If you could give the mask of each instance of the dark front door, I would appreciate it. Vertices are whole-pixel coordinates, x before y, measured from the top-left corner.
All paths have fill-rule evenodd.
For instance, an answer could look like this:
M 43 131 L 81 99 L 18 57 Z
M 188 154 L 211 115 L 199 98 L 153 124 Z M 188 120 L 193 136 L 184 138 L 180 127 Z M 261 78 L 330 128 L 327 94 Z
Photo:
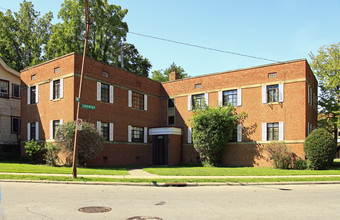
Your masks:
M 168 158 L 167 139 L 167 135 L 157 135 L 153 136 L 153 165 L 167 165 L 168 163 Z

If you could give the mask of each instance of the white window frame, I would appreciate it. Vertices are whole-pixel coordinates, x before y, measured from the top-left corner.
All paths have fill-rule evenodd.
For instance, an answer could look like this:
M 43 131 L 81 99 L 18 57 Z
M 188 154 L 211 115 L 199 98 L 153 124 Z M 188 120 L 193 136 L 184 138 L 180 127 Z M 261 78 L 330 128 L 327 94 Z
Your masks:
M 278 85 L 278 102 L 284 102 L 284 84 L 282 83 L 280 84 L 263 85 L 262 86 L 262 103 L 264 104 L 268 103 L 268 98 L 267 87 L 273 85 Z
M 188 144 L 192 144 L 192 128 L 190 127 L 188 127 L 188 138 L 187 136 L 188 140 L 188 142 L 187 140 Z
M 237 142 L 242 142 L 242 124 L 238 124 L 237 127 Z
M 279 125 L 279 137 L 278 141 L 283 141 L 284 139 L 284 122 L 275 122 L 273 123 L 278 123 Z M 262 123 L 262 141 L 270 141 L 266 139 L 268 138 L 267 136 L 267 123 Z

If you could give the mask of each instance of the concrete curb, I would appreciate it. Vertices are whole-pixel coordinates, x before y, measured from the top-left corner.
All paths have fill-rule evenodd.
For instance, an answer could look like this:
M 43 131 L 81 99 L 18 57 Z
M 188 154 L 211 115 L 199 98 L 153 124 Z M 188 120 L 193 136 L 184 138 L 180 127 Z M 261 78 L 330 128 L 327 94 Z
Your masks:
M 240 183 L 231 182 L 217 183 L 196 183 L 192 182 L 188 183 L 182 182 L 184 183 L 143 183 L 121 182 L 95 182 L 73 181 L 58 181 L 36 180 L 18 180 L 4 179 L 0 179 L 0 183 L 3 182 L 27 183 L 33 183 L 56 184 L 63 184 L 86 185 L 101 185 L 134 186 L 139 186 L 162 187 L 188 187 L 211 186 L 239 186 L 274 185 L 303 185 L 326 184 L 340 184 L 340 181 L 312 181 L 290 182 L 258 182 L 254 183 L 250 182 Z

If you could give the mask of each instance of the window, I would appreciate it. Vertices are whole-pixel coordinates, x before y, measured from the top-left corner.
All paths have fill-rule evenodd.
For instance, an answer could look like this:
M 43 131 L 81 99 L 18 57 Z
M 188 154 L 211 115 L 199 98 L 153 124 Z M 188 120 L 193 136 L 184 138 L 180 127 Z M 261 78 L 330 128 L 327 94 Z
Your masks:
M 223 94 L 223 105 L 226 106 L 228 105 L 228 103 L 232 105 L 233 106 L 237 106 L 237 90 L 231 90 L 229 91 L 224 91 Z
M 105 141 L 109 141 L 109 123 L 101 122 L 101 133 L 104 138 Z
M 202 84 L 195 84 L 195 88 L 198 89 L 196 88 L 201 88 L 202 86 Z
M 268 141 L 275 140 L 279 140 L 279 123 L 268 123 L 267 126 L 267 139 Z
M 278 89 L 278 85 L 271 85 L 267 86 L 267 102 L 269 103 L 274 102 L 278 102 L 278 96 L 279 94 Z
M 199 94 L 197 95 L 193 95 L 192 98 L 192 103 L 193 109 L 200 108 L 202 108 L 204 104 L 203 105 L 204 101 L 204 94 Z
M 237 142 L 237 127 L 234 127 L 231 132 L 229 142 Z
M 36 75 L 34 74 L 35 75 L 31 75 L 31 80 L 35 80 L 36 79 Z
M 54 120 L 53 123 L 53 140 L 55 138 L 56 132 L 58 128 L 60 125 L 60 120 Z
M 268 78 L 276 78 L 277 74 L 275 71 L 274 73 L 270 73 L 268 74 Z
M 60 80 L 57 80 L 53 81 L 53 99 L 59 99 L 60 97 Z
M 174 107 L 174 99 L 168 99 L 168 108 Z
M 59 73 L 60 69 L 60 67 L 56 67 L 55 69 L 54 67 L 54 73 Z
M 20 98 L 20 86 L 16 84 L 12 84 L 12 97 L 15 98 Z
M 114 99 L 114 87 L 115 86 L 106 84 L 99 82 L 97 82 L 97 101 L 99 101 L 109 103 L 113 103 Z
M 103 102 L 107 102 L 108 104 L 109 100 L 109 85 L 101 83 L 101 101 Z
M 14 134 L 19 134 L 20 132 L 20 118 L 18 117 L 12 117 L 11 128 L 11 132 Z
M 144 110 L 144 95 L 139 93 L 133 92 L 132 93 L 132 107 L 137 109 L 141 109 Z
M 34 87 L 30 87 L 30 104 L 35 104 L 36 102 L 36 86 L 32 86 Z
M 132 130 L 132 142 L 138 142 L 142 143 L 143 142 L 144 134 L 144 128 L 142 127 L 132 127 L 131 132 Z
M 174 116 L 169 116 L 168 119 L 168 125 L 174 125 Z
M 9 81 L 4 80 L 0 80 L 0 97 L 7 98 L 9 97 Z
M 30 123 L 30 140 L 35 140 L 36 134 L 36 123 L 32 122 L 34 123 Z

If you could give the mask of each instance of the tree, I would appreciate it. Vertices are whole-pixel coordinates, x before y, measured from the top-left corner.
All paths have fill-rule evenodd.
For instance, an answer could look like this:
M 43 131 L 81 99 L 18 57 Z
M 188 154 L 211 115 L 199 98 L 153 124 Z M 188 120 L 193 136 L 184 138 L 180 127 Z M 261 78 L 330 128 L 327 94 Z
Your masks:
M 314 72 L 318 79 L 321 92 L 319 102 L 321 117 L 319 123 L 322 127 L 326 128 L 335 134 L 334 135 L 336 141 L 337 137 L 337 129 L 340 125 L 340 102 L 339 104 L 340 96 L 340 43 L 327 46 L 323 46 L 318 50 L 318 54 L 314 55 L 311 51 L 310 56 L 312 61 L 311 66 Z
M 99 134 L 94 125 L 88 122 L 83 122 L 82 129 L 79 133 L 78 164 L 85 167 L 87 161 L 97 156 L 102 150 L 104 141 L 103 137 Z M 74 138 L 76 123 L 73 121 L 67 122 L 59 126 L 57 130 L 55 139 L 58 144 L 61 145 L 62 149 L 67 156 L 69 161 L 72 161 L 72 157 L 74 145 Z
M 189 120 L 193 129 L 192 133 L 194 148 L 199 152 L 201 160 L 204 165 L 209 165 L 216 166 L 221 165 L 223 161 L 224 149 L 230 138 L 230 134 L 235 127 L 237 123 L 243 121 L 246 116 L 246 113 L 237 114 L 235 111 L 235 107 L 230 105 L 226 107 L 210 107 L 205 105 L 201 108 L 197 108 L 194 110 L 192 119 Z
M 94 59 L 113 66 L 119 67 L 122 65 L 117 61 L 120 54 L 121 47 L 125 55 L 124 59 L 125 69 L 139 75 L 148 76 L 148 72 L 151 66 L 149 60 L 144 58 L 139 54 L 137 49 L 132 45 L 128 43 L 126 47 L 122 47 L 121 40 L 125 38 L 128 31 L 128 27 L 127 23 L 122 21 L 129 10 L 123 9 L 119 6 L 113 4 L 109 4 L 106 0 L 89 0 L 89 4 L 91 23 L 88 44 L 87 56 Z M 49 42 L 44 48 L 47 58 L 51 59 L 71 52 L 74 52 L 82 54 L 84 46 L 85 33 L 84 12 L 84 0 L 65 0 L 57 17 L 62 21 L 53 26 L 53 33 Z
M 123 47 L 123 54 L 124 69 L 141 76 L 148 77 L 149 70 L 150 70 L 152 66 L 149 60 L 141 55 L 140 55 L 138 51 L 133 44 L 125 43 Z M 114 63 L 117 63 L 119 67 L 121 66 L 121 62 L 119 60 L 118 62 L 118 57 L 114 57 L 117 61 Z
M 318 128 L 320 129 L 313 130 L 306 139 L 304 145 L 304 149 L 307 160 L 307 164 L 308 168 L 313 169 L 319 170 L 320 169 L 324 169 L 331 165 L 335 157 L 336 151 L 336 142 L 335 142 L 333 137 L 327 130 L 323 128 Z
M 53 17 L 52 13 L 50 11 L 41 17 L 39 12 L 35 11 L 32 3 L 25 0 L 20 4 L 20 8 L 19 12 L 14 12 L 14 15 L 9 9 L 5 14 L 0 11 L 0 57 L 12 68 L 19 71 L 27 67 L 35 65 L 46 60 L 42 51 L 43 46 L 47 44 L 51 31 L 51 21 Z
M 157 70 L 152 72 L 152 76 L 151 79 L 152 79 L 159 82 L 164 82 L 169 81 L 169 75 L 174 69 L 180 75 L 180 79 L 189 77 L 187 73 L 185 73 L 184 69 L 180 66 L 178 66 L 174 63 L 172 63 L 167 69 L 163 70 Z

